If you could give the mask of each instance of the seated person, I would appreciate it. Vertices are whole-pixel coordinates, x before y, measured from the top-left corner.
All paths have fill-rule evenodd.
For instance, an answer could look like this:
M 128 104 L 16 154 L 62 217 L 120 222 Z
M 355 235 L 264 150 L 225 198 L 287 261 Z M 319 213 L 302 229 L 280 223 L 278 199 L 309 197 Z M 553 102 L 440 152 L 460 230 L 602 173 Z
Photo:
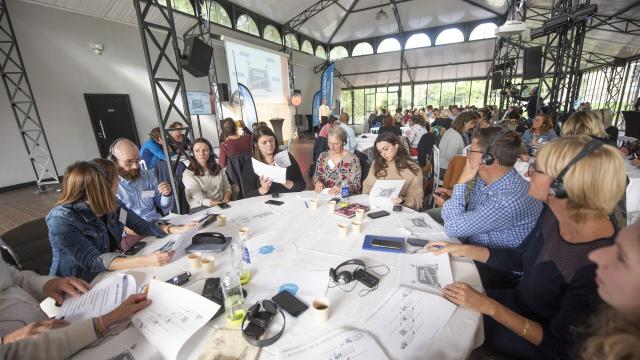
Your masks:
M 222 123 L 221 130 L 221 139 L 219 163 L 222 168 L 226 167 L 227 159 L 230 156 L 247 153 L 247 154 L 251 153 L 252 137 L 250 134 L 238 135 L 238 130 L 234 121 L 230 118 L 226 118 Z M 213 151 L 211 151 L 212 155 Z
M 318 136 L 323 137 L 328 137 L 328 133 L 330 129 L 334 127 L 336 120 L 336 119 L 333 115 L 329 115 L 327 119 L 327 122 L 322 126 Z
M 225 203 L 229 202 L 231 198 L 232 192 L 226 173 L 222 167 L 216 163 L 216 160 L 211 143 L 207 140 L 203 138 L 199 138 L 194 141 L 192 146 L 193 152 L 188 169 L 184 171 L 182 180 L 185 188 L 185 196 L 189 205 L 192 209 L 203 206 L 212 207 L 224 202 Z
M 68 167 L 64 176 L 62 195 L 56 206 L 49 213 L 46 218 L 53 255 L 50 276 L 75 276 L 89 282 L 99 273 L 110 270 L 121 270 L 137 267 L 166 265 L 171 259 L 173 253 L 157 252 L 147 256 L 135 256 L 127 257 L 117 252 L 125 226 L 144 236 L 163 236 L 167 234 L 182 233 L 194 225 L 177 226 L 146 221 L 128 208 L 115 197 L 119 187 L 116 165 L 111 160 L 96 159 L 86 162 L 76 162 Z
M 347 135 L 347 139 L 346 148 L 350 153 L 355 153 L 357 140 L 356 139 L 355 131 L 349 126 L 347 124 L 349 120 L 349 115 L 343 112 L 340 116 L 339 120 L 335 122 L 334 126 L 339 126 L 345 131 Z
M 31 271 L 19 271 L 10 266 L 0 256 L 0 338 L 0 359 L 67 359 L 105 334 L 107 329 L 116 324 L 128 321 L 131 316 L 151 303 L 144 295 L 132 295 L 113 311 L 99 317 L 70 324 L 65 320 L 49 319 L 40 308 L 40 302 L 47 297 L 52 297 L 59 305 L 65 301 L 65 296 L 78 296 L 89 291 L 89 285 L 81 279 L 68 277 L 58 278 L 38 275 Z
M 527 194 L 528 183 L 513 167 L 522 151 L 520 136 L 512 131 L 494 127 L 477 130 L 472 141 L 466 165 L 452 192 L 441 188 L 452 198 L 445 202 L 442 211 L 445 230 L 448 236 L 464 238 L 464 242 L 495 248 L 512 248 L 518 246 L 534 226 L 542 208 L 542 203 Z M 495 161 L 483 163 L 486 151 Z M 445 199 L 436 195 L 435 200 L 437 205 L 441 205 Z M 469 184 L 478 175 L 474 186 Z M 466 196 L 470 192 L 468 203 Z M 457 120 L 465 114 L 461 113 Z
M 561 131 L 561 136 L 582 135 L 586 135 L 601 141 L 606 144 L 617 147 L 617 139 L 609 139 L 609 137 L 605 130 L 604 125 L 597 111 L 577 111 L 569 116 L 563 125 Z
M 429 124 L 423 116 L 419 115 L 415 116 L 415 114 L 412 118 L 412 122 L 413 124 L 407 136 L 411 148 L 413 149 L 417 148 L 419 142 L 423 135 L 429 133 L 430 128 Z
M 482 280 L 485 285 L 483 270 L 517 271 L 523 274 L 514 288 L 486 289 L 487 295 L 482 294 L 464 283 L 454 283 L 443 289 L 443 296 L 455 304 L 482 313 L 484 317 L 485 345 L 509 356 L 530 359 L 566 359 L 575 348 L 575 329 L 580 328 L 600 303 L 595 281 L 595 265 L 587 258 L 591 251 L 612 244 L 616 229 L 609 216 L 625 190 L 625 168 L 621 155 L 613 148 L 605 145 L 589 152 L 591 139 L 583 136 L 564 138 L 551 142 L 543 147 L 530 171 L 531 181 L 529 192 L 535 198 L 546 203 L 535 227 L 518 248 L 502 249 L 437 242 L 429 243 L 428 248 L 437 254 L 447 252 L 453 256 L 464 256 L 486 265 L 480 267 Z M 567 197 L 557 197 L 559 192 L 552 190 L 552 182 L 559 178 L 566 166 L 570 166 L 562 178 Z M 570 162 L 584 149 L 588 154 L 571 166 Z M 594 194 L 590 189 L 608 189 Z
M 464 148 L 470 144 L 467 135 L 469 131 L 476 127 L 478 115 L 474 112 L 463 112 L 456 117 L 450 129 L 447 130 L 442 137 L 439 144 L 440 156 L 440 178 L 444 178 L 444 174 L 449 165 L 449 161 L 455 156 L 462 154 Z
M 441 115 L 442 113 L 440 109 L 434 109 L 433 112 L 433 116 L 434 120 L 431 124 L 432 127 L 437 126 L 439 126 L 447 130 L 450 129 L 453 122 L 447 115 L 448 114 Z
M 551 116 L 547 114 L 541 113 L 536 115 L 530 128 L 525 131 L 522 137 L 523 146 L 530 146 L 539 150 L 541 144 L 548 142 L 558 137 L 553 127 L 553 122 Z
M 142 160 L 144 160 L 146 166 L 148 170 L 154 169 L 158 161 L 166 160 L 166 156 L 162 147 L 163 140 L 159 127 L 155 127 L 157 128 L 153 128 L 149 134 L 149 139 L 144 143 L 140 149 L 140 156 Z
M 274 193 L 297 192 L 305 190 L 306 184 L 298 164 L 294 157 L 288 152 L 288 156 L 291 164 L 286 169 L 286 184 L 274 183 L 269 179 L 255 176 L 255 185 L 254 190 L 249 191 L 247 197 L 264 195 Z M 264 125 L 254 130 L 253 145 L 253 157 L 257 160 L 266 164 L 275 166 L 275 155 L 280 151 L 276 137 L 272 130 Z
M 615 244 L 596 249 L 589 254 L 589 259 L 597 264 L 597 273 L 598 294 L 608 305 L 600 310 L 590 321 L 590 333 L 582 347 L 581 358 L 589 360 L 610 359 L 630 359 L 637 358 L 640 353 L 640 304 L 637 300 L 640 296 L 640 220 L 621 230 L 618 235 Z
M 320 192 L 327 187 L 330 195 L 340 195 L 343 186 L 349 186 L 350 194 L 359 194 L 361 189 L 361 169 L 359 160 L 356 156 L 344 149 L 344 145 L 346 144 L 347 134 L 341 127 L 335 127 L 329 130 L 328 139 L 329 150 L 321 153 L 316 162 L 315 171 L 312 180 L 316 192 Z
M 181 122 L 177 121 L 170 124 L 170 129 L 174 129 L 169 131 L 169 136 L 170 134 L 168 148 L 171 156 L 177 153 L 180 147 L 180 144 L 183 143 L 184 150 L 189 150 L 191 145 L 190 139 L 183 134 L 181 128 L 184 128 L 184 126 Z
M 119 184 L 118 191 L 116 195 L 121 202 L 128 208 L 139 216 L 148 221 L 158 219 L 168 214 L 171 210 L 173 203 L 173 198 L 170 185 L 165 182 L 159 183 L 154 170 L 140 169 L 139 161 L 140 161 L 138 148 L 134 143 L 127 139 L 116 140 L 112 148 L 111 158 L 117 166 L 119 177 Z
M 395 135 L 400 136 L 402 135 L 402 131 L 399 126 L 396 125 L 393 116 L 389 115 L 385 115 L 384 120 L 382 126 L 379 128 L 378 133 L 379 135 L 385 132 L 390 132 L 394 134 Z
M 422 172 L 418 164 L 410 158 L 401 144 L 398 137 L 389 132 L 377 136 L 374 146 L 377 151 L 375 153 L 375 158 L 369 171 L 368 175 L 363 184 L 363 194 L 369 194 L 374 185 L 377 180 L 405 180 L 404 184 L 398 198 L 391 198 L 392 204 L 401 204 L 415 210 L 421 209 L 424 195 L 423 184 L 423 177 Z

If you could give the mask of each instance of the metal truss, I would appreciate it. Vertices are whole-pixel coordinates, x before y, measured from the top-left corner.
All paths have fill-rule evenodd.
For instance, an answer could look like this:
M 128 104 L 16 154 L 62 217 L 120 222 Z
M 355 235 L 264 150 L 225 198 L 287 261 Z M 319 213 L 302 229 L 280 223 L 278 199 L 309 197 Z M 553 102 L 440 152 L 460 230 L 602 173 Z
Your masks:
M 185 138 L 193 138 L 193 133 L 187 100 L 184 78 L 181 65 L 181 57 L 178 45 L 171 0 L 166 0 L 166 6 L 158 0 L 133 0 L 140 32 L 153 98 L 159 126 L 163 129 L 162 134 L 164 142 L 163 150 L 167 159 L 167 164 L 171 175 L 170 179 L 173 193 L 177 194 L 177 181 L 174 164 L 178 164 L 184 153 L 184 142 L 179 145 L 178 158 L 174 161 L 170 160 L 167 146 L 170 136 L 167 127 L 170 121 L 180 120 L 186 124 L 184 128 L 174 129 L 185 131 Z M 177 211 L 181 214 L 180 203 L 176 198 Z
M 629 19 L 614 17 L 607 17 L 603 16 L 595 15 L 590 26 L 589 25 L 588 30 L 596 30 L 609 31 L 619 33 L 636 35 L 640 35 L 640 20 L 633 19 Z
M 36 183 L 40 191 L 45 191 L 47 185 L 59 184 L 58 174 L 45 133 L 23 61 L 9 15 L 6 0 L 0 0 L 0 72 L 9 101 L 36 178 Z
M 607 88 L 605 104 L 605 107 L 610 110 L 617 123 L 617 115 L 622 102 L 621 96 L 624 92 L 625 83 L 624 78 L 625 70 L 626 66 L 614 66 L 609 69 L 609 71 L 605 72 L 606 76 Z

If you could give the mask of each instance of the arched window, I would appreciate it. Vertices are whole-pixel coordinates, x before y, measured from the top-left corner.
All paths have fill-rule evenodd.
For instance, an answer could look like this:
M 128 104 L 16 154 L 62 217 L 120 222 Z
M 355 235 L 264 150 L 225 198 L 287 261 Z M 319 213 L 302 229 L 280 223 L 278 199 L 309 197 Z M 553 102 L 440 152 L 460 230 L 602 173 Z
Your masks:
M 231 28 L 232 24 L 231 20 L 227 12 L 223 6 L 216 2 L 211 2 L 211 6 L 209 9 L 207 5 L 203 5 L 203 13 L 210 9 L 209 20 L 214 23 L 227 27 Z
M 257 26 L 254 20 L 249 16 L 245 14 L 244 14 L 237 18 L 236 28 L 241 31 L 246 32 L 252 34 L 256 36 L 260 36 L 260 34 Z
M 281 35 L 277 28 L 275 26 L 271 25 L 266 25 L 263 32 L 263 38 L 272 42 L 279 44 L 281 44 Z
M 401 50 L 401 46 L 399 42 L 399 41 L 394 38 L 387 38 L 380 43 L 377 50 L 377 53 L 383 53 Z
M 435 45 L 441 45 L 454 43 L 463 42 L 464 40 L 464 35 L 459 29 L 455 28 L 449 28 L 451 29 L 446 29 L 441 32 L 436 38 Z
M 300 50 L 300 47 L 297 39 L 294 34 L 289 33 L 285 35 L 285 45 L 296 50 Z
M 187 14 L 194 15 L 194 11 L 193 8 L 188 0 L 175 0 L 177 1 L 173 1 L 173 7 L 174 9 Z M 163 2 L 162 5 L 166 6 L 166 2 Z
M 329 57 L 330 61 L 333 61 L 339 59 L 349 57 L 348 52 L 345 47 L 341 46 L 337 46 L 331 49 Z
M 497 25 L 493 23 L 484 23 L 475 27 L 469 36 L 469 40 L 475 40 L 486 39 L 495 37 L 495 30 Z
M 356 45 L 355 46 L 352 51 L 352 56 L 359 56 L 372 54 L 374 53 L 373 48 L 369 43 L 365 42 L 361 42 Z
M 315 54 L 316 56 L 321 58 L 326 59 L 326 51 L 324 47 L 320 45 L 319 44 L 316 48 Z
M 314 54 L 313 47 L 310 41 L 306 40 L 304 40 L 301 47 L 301 51 L 312 55 Z
M 405 49 L 409 49 L 425 47 L 431 46 L 431 41 L 428 35 L 427 35 L 423 33 L 419 33 L 413 35 L 407 40 L 405 45 Z

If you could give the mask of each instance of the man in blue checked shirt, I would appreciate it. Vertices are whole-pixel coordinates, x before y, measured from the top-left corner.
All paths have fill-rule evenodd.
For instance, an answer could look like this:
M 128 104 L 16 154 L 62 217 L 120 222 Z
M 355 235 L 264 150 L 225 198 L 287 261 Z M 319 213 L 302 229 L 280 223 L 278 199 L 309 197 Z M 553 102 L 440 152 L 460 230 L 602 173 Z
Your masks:
M 112 146 L 112 151 L 111 158 L 116 163 L 119 174 L 119 185 L 117 196 L 129 209 L 141 217 L 148 221 L 160 218 L 169 213 L 173 205 L 173 198 L 170 185 L 165 182 L 159 183 L 154 171 L 140 168 L 140 157 L 138 148 L 134 143 L 127 139 L 118 139 Z
M 519 135 L 513 131 L 493 127 L 478 130 L 473 137 L 467 157 L 467 163 L 457 183 L 450 192 L 451 198 L 445 202 L 442 197 L 434 195 L 437 205 L 444 203 L 442 215 L 447 236 L 460 238 L 461 241 L 493 248 L 512 248 L 518 246 L 534 227 L 542 209 L 542 203 L 527 194 L 529 185 L 513 167 L 522 152 L 522 143 Z M 475 179 L 475 184 L 469 184 Z

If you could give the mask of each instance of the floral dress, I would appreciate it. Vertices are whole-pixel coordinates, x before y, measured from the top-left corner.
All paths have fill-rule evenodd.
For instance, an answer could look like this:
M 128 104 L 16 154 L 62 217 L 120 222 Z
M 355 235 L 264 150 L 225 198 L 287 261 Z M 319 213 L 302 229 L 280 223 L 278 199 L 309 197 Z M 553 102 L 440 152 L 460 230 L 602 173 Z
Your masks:
M 312 180 L 314 184 L 319 180 L 326 187 L 330 187 L 337 186 L 342 187 L 344 183 L 349 185 L 351 194 L 359 194 L 361 191 L 361 169 L 359 159 L 351 153 L 347 153 L 338 164 L 331 165 L 330 159 L 328 151 L 324 151 L 318 158 L 316 164 L 316 169 Z

